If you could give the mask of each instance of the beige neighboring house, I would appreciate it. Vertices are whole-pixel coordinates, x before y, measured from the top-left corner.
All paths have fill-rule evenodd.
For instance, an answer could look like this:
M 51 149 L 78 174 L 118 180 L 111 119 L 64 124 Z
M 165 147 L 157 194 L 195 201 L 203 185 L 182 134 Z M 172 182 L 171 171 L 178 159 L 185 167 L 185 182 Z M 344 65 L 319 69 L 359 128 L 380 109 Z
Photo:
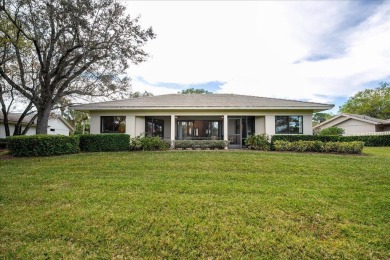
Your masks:
M 53 135 L 68 135 L 74 132 L 73 127 L 64 119 L 60 116 L 54 113 L 51 113 L 48 124 L 48 134 Z M 21 113 L 9 113 L 8 117 L 10 132 L 11 136 L 13 134 L 16 124 L 20 117 Z M 0 138 L 6 138 L 4 122 L 4 118 L 2 113 L 0 113 Z M 25 135 L 36 135 L 36 120 L 31 126 Z M 24 119 L 22 123 L 23 126 L 27 125 L 30 121 L 34 115 L 30 114 L 32 115 L 27 115 Z
M 165 95 L 87 104 L 72 107 L 76 110 L 90 113 L 90 134 L 111 133 L 126 133 L 134 137 L 145 133 L 150 136 L 157 136 L 169 140 L 228 140 L 230 148 L 241 148 L 247 136 L 254 134 L 261 134 L 265 133 L 269 135 L 282 134 L 299 134 L 312 135 L 312 113 L 331 109 L 335 105 L 280 99 L 228 94 L 170 94 Z
M 344 129 L 345 132 L 344 135 L 363 135 L 368 134 L 366 135 L 377 134 L 390 134 L 390 119 L 386 120 L 379 119 L 363 115 L 349 114 L 341 114 L 336 116 L 313 127 L 314 132 L 318 132 L 326 128 L 333 127 L 338 127 Z

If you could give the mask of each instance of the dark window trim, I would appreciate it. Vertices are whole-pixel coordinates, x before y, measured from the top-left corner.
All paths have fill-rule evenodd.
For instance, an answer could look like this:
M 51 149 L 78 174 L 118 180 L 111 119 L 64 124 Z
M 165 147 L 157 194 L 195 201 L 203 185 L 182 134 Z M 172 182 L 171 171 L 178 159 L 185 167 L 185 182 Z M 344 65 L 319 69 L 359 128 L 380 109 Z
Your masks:
M 303 116 L 301 115 L 277 115 L 279 116 L 275 116 L 275 134 L 284 135 L 303 135 Z M 276 118 L 279 117 L 288 117 L 288 132 L 284 133 L 277 133 L 276 126 L 277 128 L 276 122 Z M 290 119 L 290 117 L 299 117 L 301 118 L 302 126 L 301 125 L 302 132 L 296 133 L 291 133 L 290 128 L 290 123 L 289 125 Z

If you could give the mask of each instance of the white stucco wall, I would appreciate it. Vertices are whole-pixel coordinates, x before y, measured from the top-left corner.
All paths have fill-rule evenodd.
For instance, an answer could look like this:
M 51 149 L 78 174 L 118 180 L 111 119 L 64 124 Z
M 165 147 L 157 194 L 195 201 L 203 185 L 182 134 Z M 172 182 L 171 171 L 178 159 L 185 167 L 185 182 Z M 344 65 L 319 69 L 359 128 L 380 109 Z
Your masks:
M 371 132 L 375 132 L 375 126 L 376 125 L 365 122 L 359 121 L 354 119 L 350 119 L 335 125 L 338 127 L 344 129 L 346 135 L 349 134 L 362 133 Z
M 61 120 L 56 118 L 57 119 L 49 119 L 48 125 L 48 129 L 47 133 L 50 135 L 64 135 L 68 136 L 70 133 L 69 129 Z
M 263 116 L 256 116 L 255 119 L 255 134 L 262 134 L 266 132 L 265 125 L 265 117 Z
M 0 122 L 0 138 L 6 138 L 4 123 L 2 122 Z M 35 126 L 33 126 L 29 128 L 26 135 L 34 135 L 36 134 L 36 130 Z M 9 126 L 10 130 L 10 134 L 12 135 L 15 129 L 15 124 L 10 123 Z
M 171 132 L 171 115 L 174 115 L 178 118 L 175 120 L 186 119 L 198 120 L 206 118 L 209 120 L 223 120 L 223 115 L 226 114 L 229 116 L 255 116 L 255 128 L 256 134 L 265 133 L 269 135 L 275 135 L 275 115 L 286 116 L 303 116 L 303 134 L 308 135 L 312 135 L 312 115 L 311 111 L 101 111 L 90 113 L 91 117 L 90 121 L 91 125 L 91 134 L 96 134 L 100 133 L 100 128 L 101 116 L 126 116 L 126 133 L 131 135 L 133 137 L 141 134 L 145 132 L 145 116 L 152 116 L 155 118 L 164 119 L 164 138 L 169 139 Z

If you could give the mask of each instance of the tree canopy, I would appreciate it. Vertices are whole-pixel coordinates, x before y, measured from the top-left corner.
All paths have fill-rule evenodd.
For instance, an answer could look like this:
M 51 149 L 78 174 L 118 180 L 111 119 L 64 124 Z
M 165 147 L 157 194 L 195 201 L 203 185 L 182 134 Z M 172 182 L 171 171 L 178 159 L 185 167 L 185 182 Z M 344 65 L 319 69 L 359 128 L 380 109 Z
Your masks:
M 314 122 L 318 124 L 323 122 L 333 117 L 333 115 L 328 113 L 314 113 L 312 118 L 313 122 Z
M 137 64 L 146 60 L 149 55 L 142 49 L 147 41 L 156 37 L 151 28 L 143 29 L 139 24 L 138 18 L 133 18 L 125 14 L 125 7 L 113 0 L 85 0 L 81 1 L 69 0 L 29 0 L 1 0 L 0 7 L 0 79 L 32 103 L 37 113 L 37 134 L 47 133 L 47 125 L 50 112 L 63 98 L 72 99 L 88 96 L 102 96 L 129 95 L 129 79 L 124 74 L 130 63 Z
M 180 92 L 178 93 L 183 94 L 211 94 L 213 93 L 207 90 L 203 89 L 187 88 L 189 89 L 183 90 Z
M 340 107 L 340 112 L 345 113 L 358 114 L 370 116 L 375 118 L 384 119 L 390 119 L 390 83 L 381 83 L 379 88 L 373 89 L 367 89 L 360 91 L 352 97 L 350 97 L 346 103 Z

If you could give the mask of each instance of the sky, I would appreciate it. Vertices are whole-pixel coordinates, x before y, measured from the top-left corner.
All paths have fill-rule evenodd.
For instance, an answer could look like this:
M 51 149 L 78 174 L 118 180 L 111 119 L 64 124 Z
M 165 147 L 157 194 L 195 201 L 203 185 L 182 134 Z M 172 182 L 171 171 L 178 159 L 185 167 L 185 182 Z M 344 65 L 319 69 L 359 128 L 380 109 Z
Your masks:
M 390 1 L 369 0 L 365 1 L 179 1 L 132 1 L 119 1 L 124 4 L 132 17 L 140 16 L 140 24 L 144 27 L 152 27 L 157 36 L 154 40 L 148 42 L 144 49 L 150 54 L 149 60 L 142 64 L 130 66 L 128 73 L 132 80 L 133 91 L 147 91 L 157 95 L 175 93 L 188 88 L 201 88 L 217 93 L 229 93 L 335 104 L 335 108 L 326 112 L 337 113 L 340 105 L 344 104 L 349 97 L 364 89 L 378 87 L 380 82 L 390 82 Z

